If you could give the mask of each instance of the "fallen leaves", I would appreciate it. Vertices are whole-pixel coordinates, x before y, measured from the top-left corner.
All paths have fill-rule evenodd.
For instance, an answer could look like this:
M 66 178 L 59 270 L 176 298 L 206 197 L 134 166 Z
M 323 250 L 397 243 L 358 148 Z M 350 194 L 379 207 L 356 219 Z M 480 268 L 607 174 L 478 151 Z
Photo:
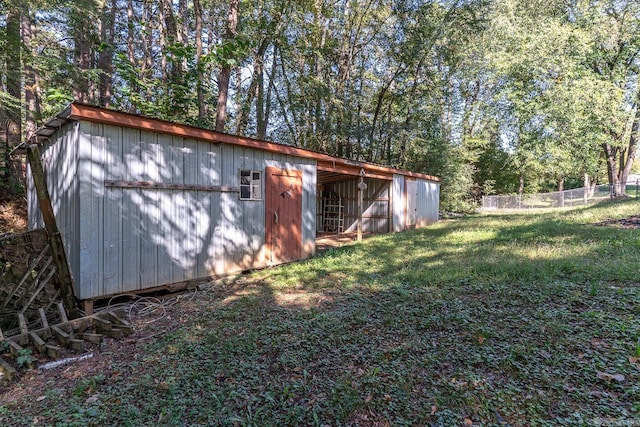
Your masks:
M 612 374 L 599 371 L 597 371 L 596 375 L 599 379 L 610 382 L 611 381 L 615 381 L 621 383 L 625 381 L 625 376 L 621 374 Z

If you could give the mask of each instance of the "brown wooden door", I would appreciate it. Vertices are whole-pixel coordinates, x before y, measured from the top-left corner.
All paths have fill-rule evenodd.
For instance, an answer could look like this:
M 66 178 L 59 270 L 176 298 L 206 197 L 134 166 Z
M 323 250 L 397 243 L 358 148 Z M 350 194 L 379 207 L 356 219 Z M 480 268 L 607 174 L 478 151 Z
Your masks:
M 302 229 L 301 225 L 302 215 L 302 176 L 301 171 L 293 170 L 287 170 L 271 167 L 267 167 L 266 172 L 266 216 L 265 221 L 266 227 L 265 234 L 268 262 L 274 265 L 294 260 L 301 259 L 302 237 Z

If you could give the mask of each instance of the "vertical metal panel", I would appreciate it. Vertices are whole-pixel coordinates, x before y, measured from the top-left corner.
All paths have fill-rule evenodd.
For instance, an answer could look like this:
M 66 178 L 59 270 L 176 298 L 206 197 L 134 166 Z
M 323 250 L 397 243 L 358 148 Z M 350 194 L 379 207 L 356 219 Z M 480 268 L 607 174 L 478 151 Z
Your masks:
M 103 270 L 102 262 L 103 258 L 101 248 L 103 236 L 103 212 L 102 183 L 104 179 L 104 141 L 101 125 L 81 122 L 78 137 L 78 170 L 80 198 L 80 277 L 77 292 L 77 296 L 82 299 L 87 298 L 87 291 L 91 294 L 102 291 L 101 286 Z
M 205 192 L 199 191 L 195 195 L 197 205 L 204 209 L 204 213 L 198 211 L 196 214 L 195 231 L 197 236 L 201 236 L 202 241 L 197 251 L 193 271 L 194 277 L 201 277 L 209 275 L 205 268 L 206 259 L 204 249 L 208 242 L 209 235 L 208 231 L 210 215 L 210 201 Z M 207 173 L 201 172 L 208 159 L 204 144 L 195 143 L 195 165 L 192 165 L 194 175 L 193 179 L 197 185 L 209 185 L 210 178 Z
M 198 273 L 199 268 L 198 261 L 204 245 L 206 230 L 200 224 L 208 226 L 208 200 L 203 199 L 203 192 L 199 191 L 182 191 L 186 204 L 187 213 L 185 233 L 189 236 L 187 250 L 188 258 L 188 262 L 185 266 L 184 273 L 185 280 L 189 280 L 201 277 Z M 184 145 L 187 150 L 185 153 L 185 181 L 192 184 L 198 184 L 199 180 L 199 167 L 200 163 L 199 156 L 199 143 L 191 139 L 184 139 Z
M 304 164 L 302 167 L 302 189 L 303 193 L 302 218 L 302 256 L 307 257 L 315 254 L 315 248 L 317 212 L 316 198 L 317 184 L 317 169 L 315 164 Z
M 417 210 L 417 226 L 420 227 L 425 226 L 437 222 L 438 218 L 439 204 L 439 183 L 422 180 L 417 180 L 417 198 L 416 202 Z
M 131 190 L 123 190 L 121 225 L 122 230 L 121 249 L 122 259 L 121 257 L 122 281 L 118 292 L 134 291 L 140 288 L 140 241 L 142 233 L 141 214 L 139 206 L 142 202 L 142 190 L 133 189 Z M 127 128 L 122 128 L 122 166 L 123 180 L 128 181 L 141 180 L 141 159 L 141 131 Z M 144 236 L 149 239 L 153 236 Z
M 122 271 L 121 267 L 123 255 L 122 248 L 122 217 L 123 189 L 115 188 L 104 189 L 104 231 L 103 254 L 104 275 L 102 293 L 106 295 L 112 293 L 119 292 L 122 281 Z M 114 180 L 121 179 L 123 175 L 122 164 L 123 148 L 122 129 L 117 127 L 105 126 L 104 133 L 108 141 L 107 152 L 105 159 L 105 179 Z
M 145 231 L 141 234 L 141 238 L 146 239 L 154 245 L 153 252 L 156 268 L 156 282 L 142 280 L 139 286 L 142 288 L 149 287 L 148 283 L 169 283 L 173 281 L 173 263 L 169 262 L 173 236 L 172 230 L 173 212 L 172 196 L 173 190 L 158 191 L 142 190 L 138 190 L 148 203 L 140 218 L 140 222 Z M 157 172 L 145 179 L 152 179 L 157 182 L 177 183 L 176 179 L 181 175 L 181 164 L 176 163 L 174 156 L 175 150 L 173 144 L 173 137 L 167 135 L 142 132 L 141 137 L 146 139 L 154 138 L 157 145 L 157 156 L 155 160 Z M 152 171 L 148 170 L 147 175 Z
M 135 194 L 139 197 L 137 207 L 140 214 L 140 232 L 138 245 L 140 249 L 140 269 L 139 273 L 140 279 L 140 284 L 157 282 L 160 269 L 157 261 L 159 248 L 156 242 L 163 233 L 161 226 L 162 219 L 160 213 L 162 201 L 160 197 L 163 193 L 143 190 L 136 190 L 131 195 Z M 164 157 L 163 146 L 157 141 L 158 135 L 154 133 L 140 133 L 140 163 L 132 162 L 132 173 L 138 176 L 140 180 L 157 182 L 162 179 L 159 165 L 164 164 Z M 126 198 L 129 194 L 129 189 L 122 189 Z
M 61 231 L 67 252 L 67 259 L 70 264 L 71 272 L 74 278 L 80 278 L 80 229 L 79 225 L 80 221 L 80 210 L 79 183 L 76 178 L 78 165 L 78 146 L 76 142 L 79 132 L 79 123 L 64 129 L 65 134 L 63 142 L 66 148 L 61 148 L 64 152 L 64 160 L 60 162 L 61 168 L 60 175 L 64 177 L 62 185 L 68 195 L 67 200 L 68 205 L 63 215 L 67 217 L 68 221 L 65 225 L 65 229 Z M 76 288 L 79 287 L 78 281 L 74 281 Z
M 398 233 L 404 229 L 405 221 L 405 210 L 406 202 L 404 186 L 405 184 L 405 177 L 402 175 L 393 175 L 392 192 L 392 197 L 393 231 Z
M 238 206 L 237 195 L 232 193 L 221 193 L 221 216 L 219 220 L 221 229 L 220 243 L 221 247 L 221 259 L 222 263 L 217 272 L 219 274 L 232 269 L 231 261 L 234 257 L 234 249 L 236 237 L 234 226 L 234 222 L 239 213 L 237 210 Z M 235 155 L 233 146 L 224 145 L 222 148 L 222 159 L 221 163 L 222 171 L 221 173 L 223 185 L 235 186 L 239 184 L 239 178 L 236 178 L 237 173 L 235 171 L 237 166 L 234 162 Z

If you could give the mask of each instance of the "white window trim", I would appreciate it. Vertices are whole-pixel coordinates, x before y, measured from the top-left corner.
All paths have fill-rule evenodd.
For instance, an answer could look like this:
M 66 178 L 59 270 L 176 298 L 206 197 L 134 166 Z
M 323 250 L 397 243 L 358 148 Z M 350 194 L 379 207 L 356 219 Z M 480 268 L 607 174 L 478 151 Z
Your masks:
M 263 200 L 263 172 L 259 170 L 245 169 L 239 169 L 240 186 L 240 190 L 239 195 L 240 200 L 247 201 L 259 201 Z M 242 188 L 249 188 L 249 194 L 251 195 L 255 193 L 251 190 L 257 187 L 259 193 L 259 197 L 252 197 L 246 198 L 242 197 Z M 250 182 L 249 184 L 242 184 L 242 176 L 243 172 L 249 172 Z M 253 176 L 254 172 L 259 174 L 259 179 L 256 181 L 253 180 Z

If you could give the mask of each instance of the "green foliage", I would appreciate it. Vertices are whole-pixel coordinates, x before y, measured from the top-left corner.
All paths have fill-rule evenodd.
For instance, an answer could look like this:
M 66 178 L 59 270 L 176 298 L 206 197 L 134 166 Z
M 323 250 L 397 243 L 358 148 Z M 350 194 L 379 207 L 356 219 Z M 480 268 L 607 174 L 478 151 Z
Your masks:
M 20 367 L 27 367 L 31 368 L 35 359 L 33 358 L 31 350 L 27 348 L 22 348 L 24 349 L 19 350 L 18 354 L 16 358 L 16 364 Z

